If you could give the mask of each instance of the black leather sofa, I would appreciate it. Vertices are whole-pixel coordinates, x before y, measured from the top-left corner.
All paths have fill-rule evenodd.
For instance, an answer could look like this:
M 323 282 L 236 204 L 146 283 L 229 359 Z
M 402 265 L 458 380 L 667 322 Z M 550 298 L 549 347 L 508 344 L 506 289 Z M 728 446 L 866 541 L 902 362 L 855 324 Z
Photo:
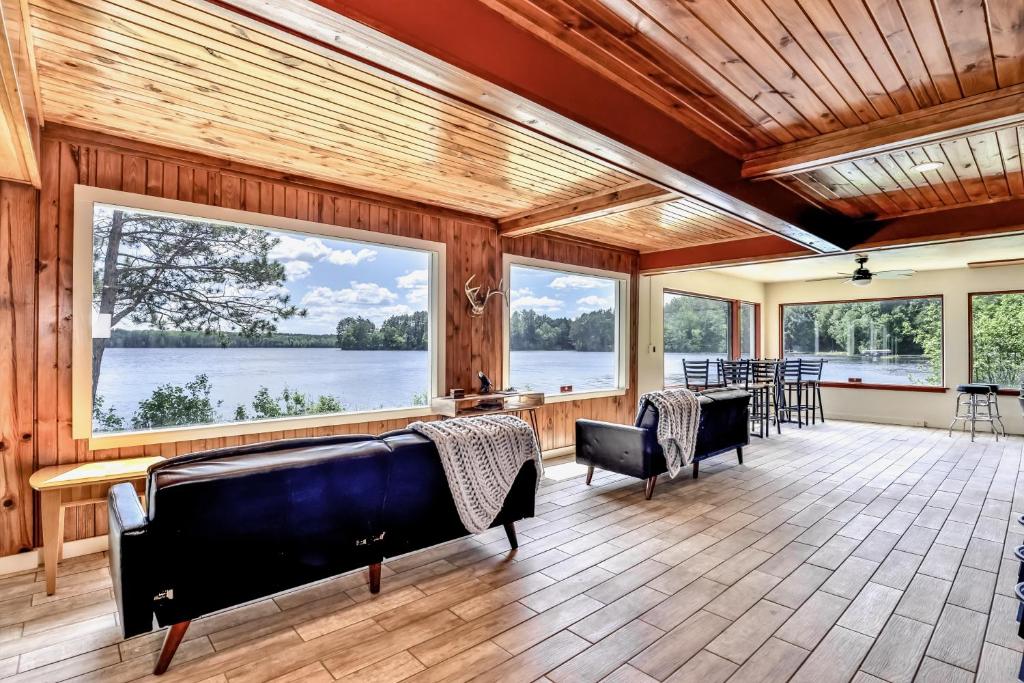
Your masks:
M 193 618 L 358 568 L 369 567 L 370 591 L 379 591 L 381 561 L 468 534 L 459 518 L 434 443 L 410 430 L 376 436 L 358 435 L 286 440 L 197 453 L 173 458 L 149 468 L 144 509 L 130 483 L 113 486 L 109 495 L 110 566 L 115 597 L 125 638 L 154 630 L 154 618 L 160 626 L 171 625 L 154 673 L 164 672 Z M 504 525 L 512 548 L 517 546 L 514 521 L 533 516 L 537 473 L 533 463 L 526 463 L 520 471 L 493 526 Z
M 651 498 L 658 476 L 667 471 L 664 453 L 657 441 L 658 411 L 650 402 L 644 401 L 633 426 L 582 419 L 576 420 L 576 462 L 588 466 L 587 484 L 591 483 L 594 467 L 646 480 L 645 498 Z M 701 413 L 693 464 L 693 478 L 698 477 L 699 461 L 724 452 L 736 450 L 739 462 L 743 462 L 742 446 L 749 444 L 749 392 L 737 389 L 712 389 L 699 394 Z

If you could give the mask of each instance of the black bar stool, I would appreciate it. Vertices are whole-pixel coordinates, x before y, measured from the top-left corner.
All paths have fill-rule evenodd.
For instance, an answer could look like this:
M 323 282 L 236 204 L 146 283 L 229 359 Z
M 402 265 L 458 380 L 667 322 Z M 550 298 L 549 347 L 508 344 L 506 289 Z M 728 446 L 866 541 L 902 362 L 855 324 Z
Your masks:
M 713 382 L 710 374 L 711 370 L 710 358 L 698 361 L 684 360 L 683 365 L 685 386 L 692 391 L 702 391 L 708 388 L 717 386 L 721 386 L 720 382 Z
M 816 415 L 820 414 L 821 422 L 825 421 L 823 410 L 821 391 L 821 377 L 825 360 L 819 359 L 800 359 L 800 379 L 809 400 L 809 411 L 812 425 L 816 423 Z
M 1005 430 L 1001 420 L 998 404 L 998 385 L 978 383 L 958 384 L 954 419 L 951 423 L 948 432 L 950 436 L 957 422 L 962 421 L 965 432 L 969 423 L 972 443 L 976 435 L 976 427 L 978 422 L 986 422 L 990 425 L 997 442 L 1001 433 L 1005 437 Z
M 774 360 L 756 360 L 751 362 L 751 390 L 754 396 L 754 403 L 753 410 L 756 416 L 762 420 L 765 426 L 764 434 L 766 438 L 770 432 L 770 425 L 773 421 L 779 434 L 781 434 L 781 421 L 780 408 L 783 403 L 779 374 L 781 366 L 779 362 Z

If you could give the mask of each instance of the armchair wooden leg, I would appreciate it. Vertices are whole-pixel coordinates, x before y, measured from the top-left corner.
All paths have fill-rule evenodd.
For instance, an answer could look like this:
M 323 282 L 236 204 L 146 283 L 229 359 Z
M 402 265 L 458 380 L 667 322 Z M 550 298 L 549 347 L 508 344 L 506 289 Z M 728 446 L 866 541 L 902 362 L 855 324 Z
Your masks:
M 505 522 L 503 525 L 511 548 L 514 549 L 518 548 L 518 544 L 514 522 Z
M 739 464 L 743 465 L 743 451 L 742 447 L 737 447 L 737 455 Z
M 190 624 L 190 620 L 173 624 L 166 633 L 164 643 L 154 670 L 154 675 L 162 675 L 167 669 Z
M 376 594 L 380 592 L 381 568 L 381 563 L 375 563 L 368 566 L 368 575 L 370 591 L 372 594 Z
M 646 479 L 645 490 L 645 496 L 646 500 L 651 500 L 657 480 L 657 476 L 653 476 Z
M 586 479 L 586 483 L 589 487 L 591 484 L 594 472 L 594 466 L 588 466 L 587 471 Z
M 699 462 L 694 460 L 693 465 L 693 472 L 692 476 L 693 480 L 698 478 L 699 470 Z

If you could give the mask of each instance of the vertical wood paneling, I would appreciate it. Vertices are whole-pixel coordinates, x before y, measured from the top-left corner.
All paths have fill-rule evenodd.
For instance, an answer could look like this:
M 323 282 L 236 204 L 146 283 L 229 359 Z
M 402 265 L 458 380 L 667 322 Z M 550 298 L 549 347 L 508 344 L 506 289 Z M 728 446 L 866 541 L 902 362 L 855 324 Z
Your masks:
M 33 497 L 28 481 L 33 465 L 34 435 L 35 309 L 34 271 L 38 201 L 37 191 L 30 186 L 0 181 L 0 544 L 6 552 L 18 552 L 32 547 L 33 533 Z
M 3 338 L 17 340 L 0 361 L 2 441 L 0 452 L 0 556 L 31 547 L 39 537 L 27 482 L 35 460 L 35 466 L 152 454 L 173 455 L 270 439 L 344 433 L 377 433 L 405 426 L 406 420 L 382 421 L 89 452 L 86 443 L 71 439 L 71 368 L 73 216 L 73 187 L 75 183 L 259 212 L 442 242 L 447 248 L 446 387 L 475 388 L 478 369 L 493 377 L 502 376 L 502 316 L 500 307 L 491 305 L 480 319 L 469 316 L 462 285 L 472 274 L 486 286 L 496 286 L 501 272 L 502 251 L 562 262 L 632 273 L 635 310 L 638 259 L 635 253 L 615 251 L 543 236 L 500 240 L 493 227 L 411 205 L 390 205 L 370 199 L 288 181 L 272 174 L 236 173 L 217 161 L 131 142 L 131 152 L 108 140 L 94 140 L 85 132 L 71 138 L 45 137 L 42 147 L 42 186 L 37 199 L 35 191 L 0 183 L 0 203 L 4 211 L 0 228 L 0 265 L 6 273 L 0 291 L 0 326 L 5 327 Z M 542 445 L 546 450 L 572 444 L 576 417 L 630 421 L 635 401 L 633 391 L 622 397 L 569 402 L 547 406 L 541 411 Z M 105 505 L 68 509 L 64 537 L 73 540 L 107 532 Z M 631 367 L 635 368 L 635 323 L 631 330 Z

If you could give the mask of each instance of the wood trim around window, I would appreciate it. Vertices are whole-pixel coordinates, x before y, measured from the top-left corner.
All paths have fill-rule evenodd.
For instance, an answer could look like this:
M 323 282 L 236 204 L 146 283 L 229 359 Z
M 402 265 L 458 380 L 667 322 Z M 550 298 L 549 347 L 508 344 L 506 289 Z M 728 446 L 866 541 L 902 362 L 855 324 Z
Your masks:
M 950 390 L 945 386 L 917 385 L 902 385 L 846 382 L 831 382 L 821 381 L 820 386 L 827 388 L 859 389 L 872 390 L 907 391 L 911 392 L 934 393 L 944 393 Z
M 681 290 L 666 288 L 662 288 L 662 353 L 664 353 L 664 298 L 666 294 L 691 297 L 723 302 L 729 304 L 729 317 L 728 324 L 729 344 L 728 355 L 730 359 L 740 359 L 742 343 L 741 338 L 741 304 L 748 304 L 754 306 L 754 329 L 755 337 L 752 357 L 761 357 L 761 304 L 743 299 L 733 299 Z
M 779 304 L 778 321 L 778 350 L 780 359 L 785 358 L 784 335 L 784 314 L 786 306 L 807 306 L 904 300 L 919 299 L 938 299 L 942 310 L 940 317 L 940 334 L 942 339 L 940 358 L 940 376 L 942 384 L 938 385 L 913 385 L 826 381 L 820 383 L 822 387 L 920 392 L 929 393 L 942 393 L 948 391 L 945 381 L 945 315 L 944 296 L 940 294 L 923 294 L 898 296 L 805 302 L 788 302 Z
M 447 302 L 446 265 L 447 244 L 440 242 L 280 216 L 82 185 L 74 185 L 74 263 L 89 265 L 73 271 L 72 379 L 72 438 L 88 441 L 89 450 L 142 446 L 179 441 L 188 441 L 374 421 L 420 417 L 432 414 L 430 406 L 409 406 L 384 410 L 356 411 L 197 425 L 186 425 L 155 429 L 93 434 L 92 418 L 92 265 L 94 206 L 98 204 L 118 206 L 133 210 L 164 213 L 188 219 L 229 222 L 250 228 L 289 232 L 301 237 L 313 236 L 383 247 L 413 249 L 429 255 L 429 336 L 428 356 L 431 367 L 429 393 L 436 396 L 443 390 L 445 379 Z
M 972 292 L 967 292 L 967 301 L 968 307 L 967 312 L 968 334 L 968 376 L 970 382 L 974 382 L 974 377 L 973 352 L 974 348 L 973 337 L 973 301 L 975 296 L 1002 295 L 1024 294 L 1024 290 L 1020 289 L 1013 290 Z M 1020 395 L 1021 388 L 1004 387 L 1000 387 L 997 392 L 1000 395 L 1011 395 L 1015 396 Z

